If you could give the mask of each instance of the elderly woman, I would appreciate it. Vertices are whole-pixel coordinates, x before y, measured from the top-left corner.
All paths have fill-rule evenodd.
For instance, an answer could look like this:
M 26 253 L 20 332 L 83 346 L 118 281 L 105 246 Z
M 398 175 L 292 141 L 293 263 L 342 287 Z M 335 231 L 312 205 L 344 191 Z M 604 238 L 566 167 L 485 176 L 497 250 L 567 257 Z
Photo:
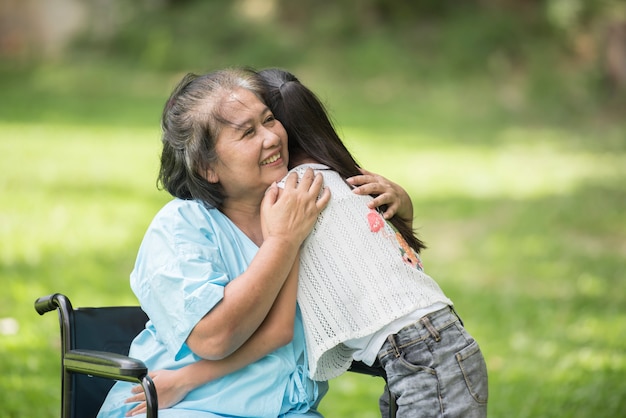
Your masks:
M 308 379 L 301 321 L 296 312 L 295 296 L 298 271 L 293 269 L 299 248 L 331 196 L 322 186 L 322 179 L 309 171 L 299 182 L 295 173 L 280 196 L 275 183 L 287 174 L 288 149 L 286 132 L 263 101 L 263 86 L 255 73 L 245 70 L 231 69 L 200 76 L 187 75 L 172 94 L 165 107 L 162 118 L 163 146 L 159 183 L 175 197 L 155 216 L 143 240 L 131 278 L 131 287 L 150 319 L 145 329 L 132 343 L 130 356 L 144 360 L 149 369 L 176 369 L 203 359 L 229 359 L 224 363 L 236 371 L 195 389 L 181 402 L 172 408 L 160 411 L 160 416 L 191 417 L 247 416 L 270 417 L 299 415 L 318 416 L 316 405 L 326 388 Z M 100 412 L 100 417 L 124 417 L 133 405 L 124 402 L 130 393 L 131 384 L 118 382 L 111 391 Z M 283 321 L 280 327 L 268 319 L 276 317 Z

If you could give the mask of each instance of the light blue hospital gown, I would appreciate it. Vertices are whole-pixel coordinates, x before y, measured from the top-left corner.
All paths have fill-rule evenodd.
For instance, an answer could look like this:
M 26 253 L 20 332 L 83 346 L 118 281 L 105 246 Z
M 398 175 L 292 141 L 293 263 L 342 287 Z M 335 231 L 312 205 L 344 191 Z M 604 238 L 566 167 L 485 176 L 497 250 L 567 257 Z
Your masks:
M 216 209 L 206 209 L 201 202 L 176 199 L 167 204 L 154 218 L 142 242 L 131 278 L 131 287 L 151 320 L 133 342 L 129 355 L 144 361 L 150 370 L 179 368 L 199 360 L 190 350 L 185 341 L 195 324 L 223 298 L 224 286 L 231 280 L 244 272 L 257 252 L 259 248 L 225 216 Z M 293 341 L 245 368 L 195 389 L 182 401 L 172 408 L 159 411 L 159 417 L 254 417 L 321 416 L 316 411 L 317 404 L 327 389 L 326 383 L 309 380 L 301 316 L 298 310 Z M 125 404 L 124 400 L 129 397 L 132 383 L 116 382 L 97 417 L 122 417 L 136 404 Z

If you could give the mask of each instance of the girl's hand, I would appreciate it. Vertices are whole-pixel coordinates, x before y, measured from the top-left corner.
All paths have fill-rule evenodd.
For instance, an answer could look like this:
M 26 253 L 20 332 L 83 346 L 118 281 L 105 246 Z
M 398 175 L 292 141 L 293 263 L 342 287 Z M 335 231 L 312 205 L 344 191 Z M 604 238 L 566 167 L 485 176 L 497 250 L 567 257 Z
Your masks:
M 377 196 L 367 205 L 372 209 L 385 205 L 387 206 L 383 214 L 384 219 L 389 219 L 395 215 L 411 223 L 413 219 L 413 206 L 410 197 L 402 187 L 380 175 L 370 172 L 364 169 L 360 169 L 363 175 L 354 176 L 347 179 L 348 183 L 354 186 L 353 192 L 362 195 L 372 195 Z
M 191 390 L 183 384 L 184 379 L 181 379 L 177 370 L 159 370 L 148 373 L 156 386 L 158 401 L 158 409 L 168 408 L 180 402 L 187 394 Z M 135 395 L 126 399 L 126 403 L 140 402 L 139 404 L 129 411 L 126 416 L 133 416 L 147 412 L 147 405 L 145 401 L 145 394 L 141 385 L 136 385 L 130 391 Z

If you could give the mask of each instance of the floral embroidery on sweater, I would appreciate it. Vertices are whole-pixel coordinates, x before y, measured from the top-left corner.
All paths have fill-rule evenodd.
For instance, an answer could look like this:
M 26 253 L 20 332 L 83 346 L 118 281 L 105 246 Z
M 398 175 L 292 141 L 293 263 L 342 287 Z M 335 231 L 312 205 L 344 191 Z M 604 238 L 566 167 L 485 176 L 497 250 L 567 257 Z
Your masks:
M 398 245 L 401 256 L 404 262 L 413 267 L 422 271 L 423 271 L 423 266 L 419 257 L 415 251 L 411 248 L 401 234 L 397 230 L 394 235 L 387 233 L 384 228 L 387 224 L 383 217 L 375 210 L 371 209 L 367 215 L 367 219 L 371 232 L 376 233 L 381 232 L 386 239 L 394 237 Z
M 384 226 L 385 225 L 385 221 L 381 215 L 377 212 L 375 210 L 371 209 L 368 214 L 367 217 L 370 228 L 371 231 L 375 233 L 380 231 Z

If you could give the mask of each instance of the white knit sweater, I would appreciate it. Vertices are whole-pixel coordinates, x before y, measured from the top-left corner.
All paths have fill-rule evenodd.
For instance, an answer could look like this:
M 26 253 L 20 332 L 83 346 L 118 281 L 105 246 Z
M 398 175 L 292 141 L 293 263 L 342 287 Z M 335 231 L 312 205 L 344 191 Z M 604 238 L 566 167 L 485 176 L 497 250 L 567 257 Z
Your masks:
M 435 281 L 422 271 L 419 259 L 389 223 L 377 212 L 369 209 L 366 204 L 373 198 L 354 194 L 348 184 L 335 172 L 320 164 L 307 164 L 292 169 L 301 176 L 308 166 L 323 174 L 325 185 L 331 189 L 332 196 L 328 205 L 321 214 L 301 250 L 299 282 L 297 300 L 302 313 L 311 378 L 318 380 L 328 380 L 341 374 L 348 369 L 352 361 L 352 351 L 342 343 L 348 340 L 368 336 L 393 321 L 418 309 L 427 307 L 439 302 L 452 305 Z

